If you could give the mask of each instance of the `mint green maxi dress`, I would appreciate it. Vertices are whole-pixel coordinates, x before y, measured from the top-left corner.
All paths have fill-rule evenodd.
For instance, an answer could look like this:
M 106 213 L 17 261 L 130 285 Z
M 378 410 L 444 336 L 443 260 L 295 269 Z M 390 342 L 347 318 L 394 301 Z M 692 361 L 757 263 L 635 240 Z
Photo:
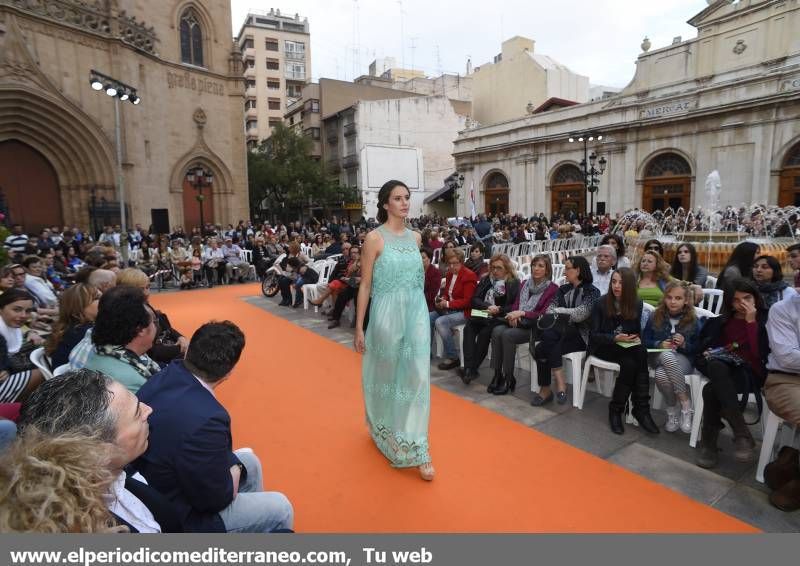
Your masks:
M 416 467 L 431 461 L 429 453 L 428 428 L 430 409 L 430 320 L 424 293 L 424 275 L 419 247 L 411 230 L 406 229 L 402 236 L 395 235 L 381 225 L 378 229 L 384 241 L 384 246 L 373 267 L 369 321 L 365 337 L 366 350 L 362 362 L 362 382 L 368 428 L 376 445 L 394 467 Z

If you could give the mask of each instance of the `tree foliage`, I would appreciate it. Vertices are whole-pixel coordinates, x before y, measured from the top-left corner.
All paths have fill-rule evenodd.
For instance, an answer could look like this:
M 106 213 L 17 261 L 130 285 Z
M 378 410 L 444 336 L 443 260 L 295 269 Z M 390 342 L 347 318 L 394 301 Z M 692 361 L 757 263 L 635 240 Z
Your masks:
M 257 150 L 248 152 L 248 169 L 250 205 L 253 212 L 262 210 L 262 216 L 295 219 L 311 208 L 339 208 L 343 202 L 361 201 L 354 189 L 340 186 L 337 178 L 327 173 L 322 163 L 311 156 L 312 140 L 279 123 L 274 129 L 270 137 L 262 142 Z

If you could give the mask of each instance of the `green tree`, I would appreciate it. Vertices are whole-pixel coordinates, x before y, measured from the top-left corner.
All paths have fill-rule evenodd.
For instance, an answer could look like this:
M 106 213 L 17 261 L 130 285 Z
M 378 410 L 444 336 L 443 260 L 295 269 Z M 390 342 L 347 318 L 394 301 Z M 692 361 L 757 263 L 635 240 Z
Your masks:
M 262 142 L 257 150 L 248 152 L 249 197 L 252 211 L 262 211 L 263 216 L 280 218 L 284 220 L 293 220 L 302 216 L 304 211 L 316 208 L 340 207 L 342 203 L 360 199 L 354 189 L 340 186 L 337 178 L 327 173 L 322 163 L 310 156 L 313 141 L 280 123 L 274 128 L 270 137 Z

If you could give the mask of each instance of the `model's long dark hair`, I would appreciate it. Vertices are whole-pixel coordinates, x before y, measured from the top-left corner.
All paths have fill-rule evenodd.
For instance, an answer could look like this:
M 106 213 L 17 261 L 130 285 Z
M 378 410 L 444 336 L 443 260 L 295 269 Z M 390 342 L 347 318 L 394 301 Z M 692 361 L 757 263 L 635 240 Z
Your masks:
M 395 187 L 400 186 L 404 187 L 408 192 L 410 197 L 410 191 L 406 184 L 397 180 L 389 180 L 380 188 L 378 195 L 378 201 L 377 206 L 378 210 L 377 217 L 378 222 L 382 224 L 388 220 L 388 212 L 383 208 L 388 202 L 391 192 Z
M 738 268 L 742 277 L 748 279 L 752 277 L 752 269 L 754 261 L 759 249 L 758 244 L 751 242 L 742 242 L 734 248 L 728 261 L 722 270 L 717 283 L 717 288 L 725 290 L 728 283 L 726 280 L 725 271 L 728 267 L 734 266 Z

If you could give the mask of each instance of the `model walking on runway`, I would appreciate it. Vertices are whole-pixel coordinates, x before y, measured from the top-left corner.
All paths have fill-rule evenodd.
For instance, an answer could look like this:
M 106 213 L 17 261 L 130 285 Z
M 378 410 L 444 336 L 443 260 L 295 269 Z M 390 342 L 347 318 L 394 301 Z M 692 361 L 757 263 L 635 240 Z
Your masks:
M 421 236 L 404 226 L 410 205 L 410 190 L 401 181 L 386 182 L 379 191 L 377 220 L 382 224 L 367 235 L 362 252 L 362 277 L 359 289 L 354 347 L 357 352 L 363 353 L 362 380 L 367 422 L 374 442 L 394 467 L 418 467 L 422 478 L 429 481 L 434 477 L 428 442 L 428 427 L 430 408 L 430 323 L 424 292 L 424 277 L 420 249 Z M 363 324 L 368 307 L 370 309 L 369 324 L 365 335 Z

